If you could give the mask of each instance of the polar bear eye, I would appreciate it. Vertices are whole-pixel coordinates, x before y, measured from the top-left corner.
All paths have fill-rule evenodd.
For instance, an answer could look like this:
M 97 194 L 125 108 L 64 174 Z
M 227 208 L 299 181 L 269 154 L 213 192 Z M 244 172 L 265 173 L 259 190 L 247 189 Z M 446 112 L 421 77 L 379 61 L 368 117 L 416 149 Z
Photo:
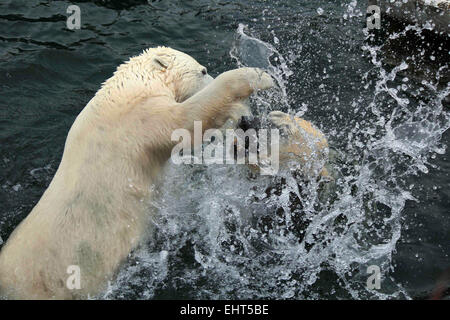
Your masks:
M 203 75 L 207 75 L 207 70 L 208 69 L 204 68 L 203 67 L 202 72 Z

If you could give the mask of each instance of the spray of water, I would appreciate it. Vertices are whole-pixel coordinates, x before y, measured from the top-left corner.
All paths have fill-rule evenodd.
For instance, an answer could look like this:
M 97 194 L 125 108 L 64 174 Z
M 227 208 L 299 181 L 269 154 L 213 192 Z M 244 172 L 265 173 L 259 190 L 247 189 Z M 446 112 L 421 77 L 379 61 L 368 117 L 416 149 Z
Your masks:
M 442 101 L 449 92 L 449 87 L 439 89 L 435 83 L 424 80 L 417 95 L 429 90 L 434 98 L 427 102 L 411 103 L 405 92 L 413 90 L 405 76 L 397 86 L 401 73 L 410 67 L 403 61 L 389 71 L 384 68 L 379 57 L 381 47 L 367 44 L 363 48 L 374 66 L 362 79 L 374 83 L 371 102 L 365 105 L 354 104 L 355 111 L 366 110 L 357 125 L 337 132 L 329 128 L 335 140 L 345 141 L 331 159 L 329 165 L 336 181 L 329 184 L 302 180 L 287 171 L 276 177 L 257 177 L 244 166 L 217 165 L 203 166 L 168 166 L 164 182 L 154 189 L 156 196 L 151 202 L 149 210 L 154 229 L 148 245 L 133 253 L 130 262 L 121 272 L 117 281 L 106 294 L 105 298 L 148 298 L 163 297 L 220 299 L 234 298 L 243 299 L 270 298 L 275 299 L 360 298 L 409 298 L 408 294 L 390 275 L 392 268 L 392 256 L 402 231 L 401 218 L 406 201 L 415 201 L 406 179 L 420 172 L 427 172 L 432 153 L 445 153 L 445 147 L 440 144 L 441 135 L 450 127 L 450 116 L 443 110 Z M 289 110 L 299 110 L 298 106 L 290 107 L 287 92 L 288 80 L 292 73 L 285 59 L 274 46 L 247 34 L 243 25 L 239 25 L 235 46 L 230 53 L 238 65 L 264 68 L 277 80 L 279 90 L 256 97 L 252 105 L 255 113 L 264 116 L 268 111 L 285 107 Z M 367 268 L 372 265 L 380 266 L 384 286 L 379 290 L 367 289 Z

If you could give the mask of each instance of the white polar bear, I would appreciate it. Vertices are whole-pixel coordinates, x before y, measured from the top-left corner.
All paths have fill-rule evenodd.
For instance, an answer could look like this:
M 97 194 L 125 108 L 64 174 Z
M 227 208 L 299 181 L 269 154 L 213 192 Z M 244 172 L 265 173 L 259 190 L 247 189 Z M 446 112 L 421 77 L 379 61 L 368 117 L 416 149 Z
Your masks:
M 325 166 L 328 161 L 329 153 L 329 148 L 327 139 L 323 133 L 312 123 L 301 118 L 284 113 L 280 111 L 273 111 L 269 113 L 268 118 L 271 124 L 270 126 L 279 129 L 281 133 L 281 138 L 278 145 L 278 158 L 280 169 L 298 173 L 304 178 L 308 180 L 320 178 L 325 181 L 329 181 L 333 180 Z M 246 131 L 250 129 L 261 130 L 260 118 L 244 117 L 237 125 L 239 129 Z M 263 155 L 259 153 L 259 165 L 249 164 L 251 170 L 256 173 L 261 173 L 260 163 L 271 162 L 267 155 Z M 248 151 L 249 146 L 235 140 L 234 147 L 236 152 L 244 152 Z
M 50 185 L 32 211 L 11 235 L 0 253 L 0 295 L 10 298 L 27 299 L 60 299 L 83 298 L 96 295 L 103 290 L 122 262 L 135 247 L 145 238 L 149 228 L 148 210 L 143 200 L 151 196 L 150 185 L 156 181 L 176 142 L 171 142 L 171 133 L 176 129 L 183 128 L 193 130 L 194 121 L 202 121 L 203 130 L 221 127 L 228 118 L 237 119 L 247 110 L 241 102 L 257 89 L 267 89 L 273 86 L 273 81 L 268 74 L 253 68 L 242 68 L 223 73 L 214 80 L 208 76 L 205 68 L 188 55 L 170 48 L 160 47 L 151 49 L 121 65 L 110 79 L 105 82 L 101 88 L 78 116 L 68 134 L 61 163 Z M 80 272 L 80 288 L 67 286 L 69 276 L 68 271 L 76 270 L 72 266 L 78 267 Z

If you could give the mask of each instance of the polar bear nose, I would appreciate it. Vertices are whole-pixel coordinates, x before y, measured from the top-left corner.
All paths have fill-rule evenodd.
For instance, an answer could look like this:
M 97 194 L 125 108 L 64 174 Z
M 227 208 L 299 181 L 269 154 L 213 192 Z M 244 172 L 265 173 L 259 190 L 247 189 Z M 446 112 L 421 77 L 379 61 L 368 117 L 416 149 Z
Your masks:
M 243 116 L 239 121 L 237 127 L 238 128 L 243 130 L 246 131 L 250 129 L 253 129 L 258 130 L 262 128 L 261 119 L 256 117 L 250 116 Z
M 205 75 L 207 75 L 207 68 L 203 68 L 202 70 L 202 74 Z

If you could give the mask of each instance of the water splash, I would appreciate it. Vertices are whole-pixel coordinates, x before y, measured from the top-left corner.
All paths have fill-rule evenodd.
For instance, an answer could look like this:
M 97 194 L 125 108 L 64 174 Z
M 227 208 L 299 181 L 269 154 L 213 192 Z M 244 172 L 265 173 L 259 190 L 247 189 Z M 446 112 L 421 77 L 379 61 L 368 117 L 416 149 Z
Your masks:
M 429 170 L 431 154 L 446 152 L 440 141 L 443 133 L 450 128 L 450 118 L 443 108 L 442 102 L 449 93 L 449 87 L 439 89 L 435 82 L 423 80 L 417 89 L 403 74 L 409 67 L 404 61 L 387 71 L 379 57 L 382 47 L 367 44 L 363 47 L 373 66 L 363 77 L 371 97 L 366 105 L 355 104 L 355 112 L 362 111 L 355 126 L 333 131 L 332 141 L 344 141 L 329 163 L 336 183 L 327 185 L 312 181 L 303 181 L 286 171 L 275 177 L 255 177 L 247 168 L 240 166 L 168 166 L 164 183 L 155 188 L 156 197 L 150 204 L 154 228 L 154 235 L 145 248 L 133 253 L 132 260 L 121 272 L 117 281 L 107 293 L 106 298 L 140 297 L 144 298 L 165 297 L 217 299 L 306 299 L 345 298 L 364 299 L 411 298 L 404 288 L 392 278 L 392 257 L 402 231 L 402 216 L 406 201 L 417 201 L 412 194 L 407 178 Z M 244 32 L 245 26 L 240 23 L 235 46 L 230 53 L 238 65 L 265 68 L 277 81 L 280 90 L 255 98 L 256 112 L 261 115 L 281 106 L 298 111 L 298 107 L 290 107 L 287 91 L 288 80 L 292 73 L 285 59 L 274 46 Z M 367 266 L 379 265 L 383 280 L 381 290 L 367 289 Z M 431 100 L 417 99 L 417 95 L 423 94 L 430 91 Z M 354 13 L 354 5 L 349 7 L 349 14 Z
M 246 25 L 240 23 L 237 30 L 237 36 L 235 44 L 230 51 L 230 55 L 237 63 L 237 67 L 255 67 L 260 68 L 268 72 L 276 81 L 280 90 L 278 93 L 272 94 L 271 99 L 256 97 L 258 105 L 264 106 L 264 108 L 258 108 L 259 114 L 261 111 L 285 109 L 292 111 L 288 99 L 287 89 L 289 78 L 293 73 L 290 69 L 286 60 L 278 51 L 274 46 L 259 39 L 245 34 Z M 280 40 L 274 36 L 274 43 Z M 278 109 L 274 108 L 278 105 Z

